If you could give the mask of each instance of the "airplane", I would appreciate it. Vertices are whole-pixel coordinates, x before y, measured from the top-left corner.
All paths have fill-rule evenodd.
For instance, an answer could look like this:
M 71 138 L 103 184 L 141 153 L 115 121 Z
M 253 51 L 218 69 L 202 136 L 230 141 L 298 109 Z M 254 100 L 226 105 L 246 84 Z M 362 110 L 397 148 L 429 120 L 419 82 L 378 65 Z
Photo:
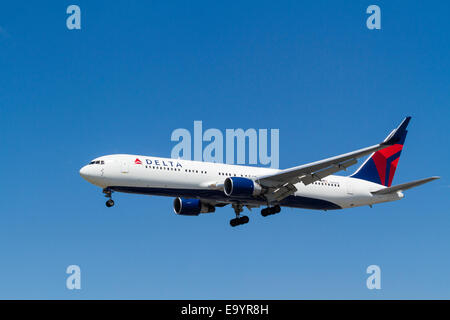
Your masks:
M 263 207 L 260 214 L 264 217 L 279 213 L 282 207 L 286 207 L 321 210 L 335 210 L 371 205 L 403 199 L 403 191 L 440 178 L 435 176 L 392 186 L 393 179 L 403 147 L 411 117 L 406 117 L 381 143 L 351 152 L 314 162 L 282 170 L 270 168 L 215 163 L 126 154 L 115 154 L 98 157 L 80 169 L 81 177 L 102 189 L 107 198 L 106 207 L 113 207 L 112 193 L 117 192 L 174 197 L 173 208 L 176 215 L 197 216 L 201 214 L 215 212 L 215 208 L 231 205 L 236 217 L 230 220 L 230 225 L 234 227 L 248 223 L 249 217 L 241 214 L 245 206 L 249 209 Z M 358 159 L 368 155 L 367 160 L 350 176 L 333 175 L 357 163 Z

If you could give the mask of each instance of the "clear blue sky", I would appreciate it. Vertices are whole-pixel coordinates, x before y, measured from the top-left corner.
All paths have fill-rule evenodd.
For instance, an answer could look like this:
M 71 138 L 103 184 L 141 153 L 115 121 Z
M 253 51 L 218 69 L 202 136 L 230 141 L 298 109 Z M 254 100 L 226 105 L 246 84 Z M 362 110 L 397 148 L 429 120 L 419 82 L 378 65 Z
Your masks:
M 0 137 L 1 141 L 0 262 L 0 298 L 201 298 L 205 299 L 222 298 L 450 298 L 450 243 L 449 177 L 450 26 L 448 1 L 254 1 L 171 1 L 72 1 L 13 1 L 0 4 Z M 174 215 L 171 198 L 115 194 L 116 206 L 107 210 L 102 192 L 79 177 L 79 168 L 96 156 L 114 153 L 129 153 L 168 156 L 174 144 L 169 136 L 176 127 L 192 129 L 194 120 L 202 120 L 205 128 L 280 128 L 280 168 L 290 167 L 377 143 L 407 115 L 413 116 L 394 184 L 439 174 L 442 179 L 407 192 L 404 201 L 336 212 L 284 209 L 281 214 L 262 219 L 257 210 L 250 214 L 250 224 L 232 229 L 227 222 L 234 216 L 231 208 L 219 208 L 215 214 L 193 218 Z M 82 290 L 76 292 L 65 289 L 65 268 L 72 263 L 82 267 Z M 382 30 L 372 32 L 366 28 L 366 7 L 372 3 L 381 6 Z M 82 30 L 70 32 L 66 27 L 66 7 L 78 3 L 82 12 Z M 382 290 L 376 292 L 366 289 L 366 268 L 375 263 L 382 269 Z

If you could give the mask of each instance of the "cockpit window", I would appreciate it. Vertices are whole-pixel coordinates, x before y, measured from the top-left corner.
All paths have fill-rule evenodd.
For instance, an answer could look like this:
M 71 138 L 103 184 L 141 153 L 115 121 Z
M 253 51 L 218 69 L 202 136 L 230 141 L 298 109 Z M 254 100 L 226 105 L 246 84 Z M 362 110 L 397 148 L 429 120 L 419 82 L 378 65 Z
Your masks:
M 98 164 L 104 165 L 105 161 L 104 163 L 104 160 L 98 160 L 96 161 L 91 161 L 89 164 L 89 165 Z

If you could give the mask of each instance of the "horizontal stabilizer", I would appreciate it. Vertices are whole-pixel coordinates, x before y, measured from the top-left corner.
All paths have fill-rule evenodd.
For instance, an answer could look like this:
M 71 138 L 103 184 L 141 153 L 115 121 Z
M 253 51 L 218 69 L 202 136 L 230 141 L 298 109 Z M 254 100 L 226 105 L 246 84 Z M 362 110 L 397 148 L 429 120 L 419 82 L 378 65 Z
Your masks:
M 387 194 L 399 191 L 403 191 L 412 188 L 426 183 L 441 178 L 439 177 L 431 177 L 423 179 L 422 179 L 402 184 L 397 185 L 390 187 L 384 188 L 380 190 L 372 192 L 371 193 L 375 195 L 380 195 Z

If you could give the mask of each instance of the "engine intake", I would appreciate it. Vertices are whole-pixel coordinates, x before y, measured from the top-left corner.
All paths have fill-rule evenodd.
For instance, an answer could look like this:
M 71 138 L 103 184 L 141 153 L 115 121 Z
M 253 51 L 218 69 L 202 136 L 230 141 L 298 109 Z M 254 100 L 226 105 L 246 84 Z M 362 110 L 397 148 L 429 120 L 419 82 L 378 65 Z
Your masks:
M 198 199 L 188 199 L 177 197 L 174 201 L 173 205 L 175 213 L 179 215 L 195 216 L 201 213 L 209 213 L 215 211 L 215 206 L 205 203 Z
M 224 182 L 224 193 L 228 196 L 256 196 L 261 194 L 262 190 L 261 186 L 253 180 L 247 178 L 237 177 L 227 177 Z

